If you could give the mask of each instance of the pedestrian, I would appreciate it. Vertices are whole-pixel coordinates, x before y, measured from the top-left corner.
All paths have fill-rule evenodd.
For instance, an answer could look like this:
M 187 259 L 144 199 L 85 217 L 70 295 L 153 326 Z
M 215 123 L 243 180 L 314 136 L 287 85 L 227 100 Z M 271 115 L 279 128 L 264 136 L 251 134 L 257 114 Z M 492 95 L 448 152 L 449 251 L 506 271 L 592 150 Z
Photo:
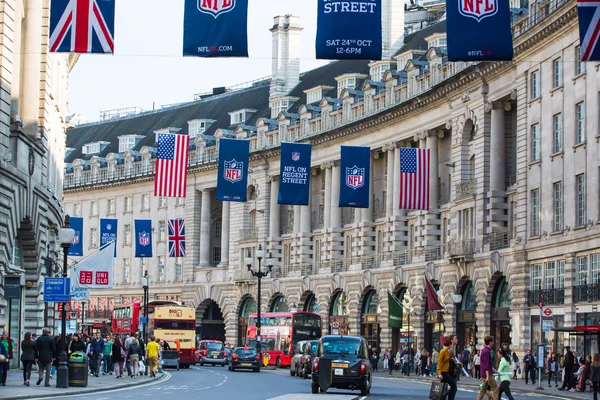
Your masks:
M 427 350 L 424 347 L 421 351 L 421 356 L 420 358 L 421 362 L 422 374 L 424 377 L 429 375 L 430 373 L 429 367 L 428 360 L 429 359 Z
M 37 338 L 35 342 L 35 357 L 39 367 L 39 377 L 36 385 L 40 385 L 42 381 L 45 377 L 45 387 L 50 387 L 50 383 L 51 367 L 53 361 L 56 357 L 56 342 L 50 335 L 51 332 L 49 328 L 45 327 L 42 331 L 43 332 L 42 336 Z
M 515 400 L 511 393 L 510 387 L 511 375 L 511 363 L 510 350 L 502 348 L 498 351 L 498 355 L 500 359 L 498 370 L 500 382 L 500 386 L 497 399 L 501 399 L 504 392 L 509 400 Z
M 494 399 L 498 399 L 498 387 L 494 376 L 495 354 L 493 347 L 494 342 L 492 336 L 486 336 L 484 339 L 484 346 L 481 351 L 480 362 L 480 369 L 481 379 L 488 385 L 481 385 L 477 400 L 481 400 L 485 395 Z
M 112 343 L 111 350 L 111 360 L 114 366 L 114 371 L 117 378 L 121 378 L 123 374 L 125 356 L 126 356 L 123 346 L 118 335 L 115 335 Z
M 112 359 L 111 355 L 113 342 L 111 340 L 109 335 L 106 335 L 105 344 L 104 342 L 103 359 L 103 375 L 109 374 L 112 375 L 113 373 L 113 366 Z
M 14 353 L 15 344 L 13 340 L 9 337 L 8 333 L 5 329 L 1 336 L 0 341 L 6 349 L 7 353 L 7 360 L 4 366 L 1 379 L 3 386 L 5 386 L 9 369 L 10 369 L 10 360 L 13 359 Z
M 130 361 L 131 369 L 131 377 L 135 379 L 137 376 L 139 368 L 139 362 L 142 356 L 142 351 L 137 339 L 134 338 L 132 341 L 127 354 Z
M 518 372 L 520 375 L 520 361 L 515 351 L 512 354 L 512 360 L 513 376 L 513 380 L 514 380 L 518 379 L 517 374 Z
M 52 360 L 51 369 L 50 378 L 53 379 L 59 365 L 59 360 L 57 356 L 56 355 L 53 361 Z M 55 345 L 56 351 L 57 353 L 61 350 L 60 343 L 60 336 L 56 335 L 53 338 Z
M 437 371 L 439 356 L 439 354 L 436 348 L 434 347 L 431 355 L 432 373 L 436 373 Z
M 457 389 L 457 385 L 453 375 L 454 373 L 454 363 L 451 359 L 450 354 L 450 348 L 452 345 L 452 341 L 450 337 L 446 337 L 443 342 L 443 347 L 436 362 L 437 366 L 436 372 L 439 379 L 450 386 L 450 389 L 447 395 L 447 400 L 455 400 Z
M 155 336 L 151 336 L 150 341 L 146 347 L 147 368 L 149 368 L 149 374 L 151 378 L 157 376 L 155 372 L 158 365 L 158 361 L 159 357 L 160 347 L 156 340 Z
M 378 371 L 378 364 L 379 358 L 374 349 L 371 355 L 371 361 L 372 367 L 374 371 Z
M 536 365 L 536 357 L 532 354 L 531 350 L 528 350 L 526 355 L 524 356 L 523 361 L 525 369 L 525 380 L 527 385 L 530 377 L 533 385 L 534 383 L 535 385 L 536 375 L 535 377 Z
M 565 354 L 563 362 L 563 370 L 564 368 L 563 377 L 563 385 L 557 390 L 565 390 L 565 389 L 569 390 L 574 387 L 573 382 L 572 384 L 573 379 L 573 375 L 575 364 L 575 360 L 574 355 L 571 351 L 570 346 L 565 346 Z
M 24 385 L 30 386 L 30 380 L 33 363 L 35 362 L 35 348 L 33 340 L 31 338 L 31 333 L 27 332 L 21 344 L 21 360 L 23 367 L 23 373 Z
M 472 372 L 472 376 L 476 379 L 480 379 L 480 356 L 478 350 L 474 350 L 473 355 Z
M 85 341 L 86 350 L 85 351 L 88 358 L 88 369 L 90 373 L 90 375 L 93 375 L 93 355 L 91 342 L 91 338 L 88 336 L 86 336 Z
M 600 391 L 600 354 L 594 354 L 590 369 L 591 369 L 590 374 L 592 384 L 593 394 L 593 400 L 598 400 L 598 394 Z
M 384 372 L 388 371 L 390 355 L 390 354 L 387 347 L 384 351 L 383 358 L 383 364 Z
M 575 374 L 576 380 L 576 387 L 570 389 L 571 392 L 575 392 L 577 391 L 584 392 L 589 373 L 587 370 L 584 357 L 579 357 L 579 366 L 578 370 Z
M 552 352 L 547 361 L 546 373 L 548 374 L 548 387 L 551 387 L 551 379 L 554 375 L 555 387 L 558 387 L 557 381 L 558 379 L 558 369 L 559 371 L 558 361 L 554 352 Z
M 141 349 L 143 357 L 142 355 L 140 358 L 142 362 L 143 362 L 146 352 L 146 345 L 144 341 L 140 332 L 136 332 L 135 337 L 138 341 L 138 343 Z M 141 367 L 140 369 L 140 375 L 144 375 L 144 371 L 141 370 Z
M 103 356 L 104 348 L 105 345 L 104 340 L 98 333 L 94 333 L 94 337 L 92 340 L 91 345 L 93 361 L 92 362 L 93 372 L 95 377 L 99 377 L 100 363 Z
M 86 347 L 85 343 L 84 342 L 80 337 L 78 333 L 74 333 L 76 334 L 73 334 L 72 340 L 69 346 L 69 352 L 71 353 L 76 351 L 83 352 L 85 353 Z
M 399 371 L 401 363 L 401 353 L 399 348 L 395 356 L 394 363 L 395 368 L 396 366 L 396 371 Z
M 4 372 L 5 368 L 8 368 L 8 363 L 9 361 L 8 356 L 8 352 L 6 348 L 2 343 L 0 340 L 0 377 L 4 377 L 5 376 Z M 2 380 L 0 380 L 0 386 L 6 386 L 6 382 Z

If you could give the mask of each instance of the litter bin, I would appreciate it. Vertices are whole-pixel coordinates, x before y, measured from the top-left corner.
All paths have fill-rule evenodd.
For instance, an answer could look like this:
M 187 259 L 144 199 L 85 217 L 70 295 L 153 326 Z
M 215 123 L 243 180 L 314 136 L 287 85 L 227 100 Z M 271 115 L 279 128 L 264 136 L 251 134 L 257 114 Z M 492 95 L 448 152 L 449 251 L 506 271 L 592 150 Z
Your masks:
M 72 353 L 71 354 L 68 361 L 68 383 L 70 387 L 88 387 L 88 363 L 87 356 L 82 352 L 77 351 Z

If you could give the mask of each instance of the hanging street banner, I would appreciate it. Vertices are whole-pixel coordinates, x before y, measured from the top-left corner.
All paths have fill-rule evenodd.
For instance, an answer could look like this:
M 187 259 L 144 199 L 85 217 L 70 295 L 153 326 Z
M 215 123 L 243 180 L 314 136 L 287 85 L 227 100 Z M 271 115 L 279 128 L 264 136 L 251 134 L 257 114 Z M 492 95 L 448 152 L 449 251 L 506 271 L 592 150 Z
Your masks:
M 600 46 L 598 46 L 598 42 L 599 36 L 598 31 L 600 28 L 600 2 L 596 0 L 577 0 L 578 15 L 580 38 L 580 60 L 575 60 L 576 62 L 581 61 L 600 61 Z
M 311 155 L 312 145 L 308 144 L 286 143 L 281 143 L 280 180 L 280 184 L 278 198 L 278 204 L 283 205 L 308 205 L 310 193 L 310 177 Z
M 185 0 L 184 23 L 183 56 L 211 57 L 248 57 L 247 22 L 248 0 Z
M 447 48 L 449 61 L 510 61 L 513 57 L 512 29 L 509 2 L 502 0 L 488 0 L 484 1 L 470 0 L 452 0 L 447 2 Z
M 340 186 L 339 207 L 369 208 L 370 192 L 370 147 L 341 146 L 340 177 Z
M 74 230 L 74 236 L 72 241 L 72 245 L 68 249 L 68 256 L 83 256 L 83 218 L 77 217 L 70 217 L 70 220 L 69 220 L 71 228 Z
M 113 285 L 113 278 L 114 274 L 113 267 L 114 261 L 113 252 L 116 252 L 116 241 L 114 241 L 103 247 L 97 252 L 84 259 L 75 265 L 71 271 L 72 288 L 101 289 L 111 289 Z
M 344 1 L 318 0 L 318 14 L 316 44 L 316 58 L 333 60 L 352 59 L 382 60 L 382 0 L 366 0 Z
M 101 248 L 113 241 L 117 241 L 117 235 L 118 219 L 106 219 L 100 218 L 100 246 Z M 114 246 L 114 257 L 116 258 L 117 254 L 116 253 L 116 246 Z
M 393 293 L 388 290 L 388 327 L 397 328 L 402 328 L 403 308 L 399 300 Z
M 136 245 L 135 250 L 135 258 L 149 257 L 153 257 L 152 246 L 152 231 L 151 220 L 134 220 L 135 230 L 135 241 Z
M 247 202 L 247 185 L 250 143 L 248 140 L 238 140 L 221 138 L 219 141 L 219 157 L 216 199 L 222 201 Z

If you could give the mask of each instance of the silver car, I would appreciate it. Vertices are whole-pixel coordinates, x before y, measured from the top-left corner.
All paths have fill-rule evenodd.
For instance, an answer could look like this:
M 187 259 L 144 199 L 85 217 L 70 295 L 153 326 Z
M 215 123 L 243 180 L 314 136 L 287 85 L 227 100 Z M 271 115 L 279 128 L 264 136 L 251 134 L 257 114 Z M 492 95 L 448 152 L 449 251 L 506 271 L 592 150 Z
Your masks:
M 309 341 L 299 341 L 294 348 L 294 353 L 290 365 L 290 375 L 293 376 L 299 375 L 302 373 L 301 368 L 301 360 L 302 360 L 304 345 Z

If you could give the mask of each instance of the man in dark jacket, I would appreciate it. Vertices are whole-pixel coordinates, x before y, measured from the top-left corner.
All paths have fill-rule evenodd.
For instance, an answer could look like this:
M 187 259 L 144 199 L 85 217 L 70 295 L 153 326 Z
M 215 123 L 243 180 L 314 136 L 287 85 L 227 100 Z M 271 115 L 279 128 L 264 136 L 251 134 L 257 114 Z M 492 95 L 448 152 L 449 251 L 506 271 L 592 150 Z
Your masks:
M 523 360 L 525 371 L 525 376 L 526 384 L 528 384 L 528 378 L 531 377 L 531 381 L 535 386 L 536 380 L 536 372 L 537 368 L 536 361 L 536 357 L 532 354 L 531 350 L 528 350 L 526 355 L 524 356 Z
M 563 363 L 564 372 L 563 377 L 563 382 L 562 387 L 558 390 L 562 390 L 574 388 L 575 386 L 573 383 L 573 374 L 575 363 L 575 359 L 573 354 L 571 351 L 570 346 L 565 346 L 565 355 Z
M 94 333 L 94 337 L 91 343 L 92 358 L 92 363 L 93 373 L 95 377 L 99 377 L 100 363 L 101 358 L 102 360 L 105 343 L 103 338 L 98 333 Z
M 50 387 L 50 374 L 52 362 L 56 355 L 56 346 L 54 341 L 50 334 L 51 332 L 49 328 L 43 328 L 43 335 L 35 340 L 35 357 L 39 364 L 39 378 L 36 384 L 39 386 L 44 378 L 44 371 L 45 373 L 45 386 Z

